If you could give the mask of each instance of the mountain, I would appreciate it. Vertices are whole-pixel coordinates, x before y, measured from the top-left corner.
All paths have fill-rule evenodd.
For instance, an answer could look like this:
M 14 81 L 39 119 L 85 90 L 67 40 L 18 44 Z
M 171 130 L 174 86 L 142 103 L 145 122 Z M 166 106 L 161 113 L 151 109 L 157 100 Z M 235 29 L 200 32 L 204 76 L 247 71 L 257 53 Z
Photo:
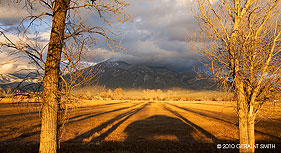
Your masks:
M 215 89 L 215 87 L 209 88 L 211 82 L 206 80 L 198 80 L 198 74 L 191 72 L 178 73 L 165 67 L 151 67 L 141 64 L 130 64 L 123 61 L 116 61 L 108 60 L 79 71 L 81 75 L 83 73 L 82 77 L 89 79 L 87 84 L 84 84 L 84 86 L 89 86 L 95 85 L 104 86 L 110 88 L 129 88 L 152 89 L 159 89 L 180 88 L 191 89 L 195 90 L 210 89 Z M 14 88 L 19 86 L 29 90 L 39 86 L 40 82 L 38 79 L 38 75 L 30 73 L 29 75 L 17 73 L 18 74 L 0 74 L 0 87 L 4 89 L 9 88 Z M 65 75 L 65 79 L 69 80 L 73 78 L 70 76 L 82 76 L 77 72 L 71 74 Z M 78 77 L 74 83 L 79 84 L 84 80 Z
M 34 73 L 25 74 L 23 73 L 16 73 L 12 74 L 2 73 L 4 74 L 0 74 L 0 88 L 5 89 L 9 88 L 13 89 L 19 87 L 19 89 L 24 90 L 29 90 L 35 86 L 39 86 L 35 84 L 38 84 L 40 82 L 38 74 Z
M 159 89 L 178 88 L 182 88 L 198 90 L 204 89 L 210 86 L 210 81 L 204 80 L 197 80 L 198 75 L 192 72 L 178 73 L 165 67 L 150 67 L 140 64 L 129 64 L 123 61 L 113 61 L 109 60 L 100 63 L 94 66 L 87 68 L 86 72 L 95 72 L 99 70 L 99 73 L 90 81 L 90 85 L 99 85 L 104 86 L 110 88 L 131 88 L 154 89 Z
M 23 79 L 20 79 L 20 78 L 10 74 L 0 74 L 0 85 L 13 83 L 14 82 L 19 82 Z

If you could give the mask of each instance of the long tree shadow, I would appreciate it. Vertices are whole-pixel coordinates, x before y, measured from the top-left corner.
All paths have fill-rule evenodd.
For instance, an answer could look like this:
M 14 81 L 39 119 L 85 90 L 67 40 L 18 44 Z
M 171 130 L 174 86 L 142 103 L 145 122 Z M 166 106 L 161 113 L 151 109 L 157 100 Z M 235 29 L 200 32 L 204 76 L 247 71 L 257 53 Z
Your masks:
M 239 126 L 237 122 L 236 124 L 229 121 L 227 121 L 223 119 L 213 116 L 209 115 L 205 113 L 200 112 L 195 110 L 193 110 L 186 108 L 175 105 L 170 103 L 165 103 L 175 107 L 186 111 L 189 112 L 200 115 L 204 117 L 205 117 L 221 121 L 225 123 L 230 124 L 233 126 L 239 127 L 237 126 Z M 255 131 L 255 132 L 260 134 L 268 136 L 276 140 L 281 141 L 281 138 L 277 136 L 260 131 L 256 130 Z
M 219 104 L 215 104 L 202 102 L 201 103 L 199 102 L 197 103 L 193 103 L 191 104 L 204 105 L 215 106 L 226 107 L 224 108 L 231 107 L 235 107 L 233 106 L 226 106 Z
M 219 140 L 213 135 L 204 129 L 195 124 L 184 117 L 176 111 L 172 110 L 169 108 L 163 105 L 163 108 L 168 111 L 177 116 L 183 120 L 187 123 L 189 124 L 194 128 L 198 130 L 207 137 L 213 140 L 213 142 L 218 142 Z
M 177 153 L 198 152 L 202 153 L 203 152 L 221 152 L 216 147 L 216 143 L 208 141 L 207 142 L 197 137 L 198 129 L 199 128 L 195 129 L 193 124 L 187 123 L 178 118 L 176 118 L 164 115 L 156 115 L 145 119 L 136 121 L 127 126 L 124 132 L 127 133 L 127 138 L 123 143 L 131 147 L 127 150 L 134 150 L 131 152 L 137 152 L 160 153 Z M 214 137 L 214 136 L 205 132 L 205 136 L 206 135 L 210 137 Z
M 147 103 L 145 104 L 139 108 L 136 109 L 129 113 L 128 116 L 127 116 L 123 119 L 114 125 L 109 129 L 105 132 L 100 135 L 100 136 L 96 138 L 91 140 L 91 142 L 96 142 L 104 140 L 107 136 L 111 133 L 119 126 L 128 119 L 132 116 L 136 114 L 138 112 L 143 109 L 151 103 Z
M 195 132 L 193 128 L 180 120 L 181 119 L 175 118 L 174 118 L 164 115 L 156 115 L 145 119 L 136 121 L 127 126 L 127 127 L 124 132 L 126 132 L 128 136 L 127 137 L 125 141 L 168 141 L 179 141 L 184 142 L 189 141 L 195 141 L 195 140 L 191 134 Z
M 116 128 L 130 117 L 138 112 L 144 108 L 151 103 L 147 103 L 137 108 L 135 108 L 129 111 L 119 115 L 107 121 L 99 126 L 88 131 L 78 136 L 73 139 L 71 139 L 65 142 L 82 142 L 83 140 L 83 139 L 91 137 L 94 133 L 102 131 L 105 128 L 109 125 L 121 119 L 123 120 L 120 121 L 114 125 L 108 130 L 104 133 L 102 133 L 99 137 L 95 138 L 98 140 L 93 139 L 89 141 L 91 142 L 95 142 L 103 140 L 103 139 L 116 129 Z M 125 118 L 123 119 L 121 118 Z
M 89 110 L 95 108 L 93 109 L 98 108 L 103 108 L 108 107 L 114 105 L 123 104 L 128 102 L 116 102 L 116 103 L 102 104 L 91 106 L 82 106 L 75 108 L 72 109 L 86 110 Z
M 76 122 L 82 121 L 87 119 L 101 115 L 110 113 L 126 109 L 134 107 L 138 105 L 141 105 L 139 104 L 135 104 L 135 105 L 124 107 L 112 110 L 99 113 L 94 112 L 89 114 L 90 113 L 86 113 L 79 115 L 69 118 L 70 121 L 68 123 L 70 124 Z M 76 120 L 73 120 L 80 117 L 81 117 L 84 116 L 86 116 L 80 119 Z M 92 114 L 94 115 L 91 115 Z
M 6 135 L 1 136 L 0 138 L 3 138 L 13 134 L 14 133 L 22 133 L 21 135 L 15 138 L 10 139 L 8 140 L 4 140 L 7 141 L 16 141 L 20 140 L 24 138 L 26 138 L 30 136 L 37 135 L 35 134 L 40 134 L 40 131 L 30 132 L 32 133 L 28 133 L 25 131 L 30 131 L 37 128 L 41 127 L 41 123 L 39 124 L 37 124 L 24 129 L 20 129 L 12 133 L 10 133 Z
M 206 117 L 218 120 L 229 124 L 236 125 L 236 126 L 238 125 L 229 121 L 224 120 L 220 118 L 218 118 L 214 116 L 209 115 L 205 113 L 204 113 L 194 110 L 183 107 L 178 106 L 174 104 L 168 103 L 165 103 L 170 105 L 186 111 L 189 112 L 200 115 Z
M 40 135 L 41 131 L 34 131 L 36 132 L 24 133 L 19 136 L 18 137 L 7 140 L 7 142 L 15 142 L 25 138 L 30 137 L 34 135 Z
M 80 111 L 92 110 L 94 107 L 94 109 L 98 109 L 108 107 L 114 105 L 123 104 L 127 102 L 115 102 L 117 103 L 102 104 L 100 105 L 90 106 L 84 107 L 86 106 L 74 108 L 69 108 L 69 110 L 76 109 Z M 35 114 L 39 114 L 39 113 L 38 109 L 37 111 L 27 112 L 16 113 L 12 114 L 8 114 L 0 115 L 0 118 L 5 118 L 12 117 L 16 118 L 20 116 L 31 115 Z M 5 105 L 3 106 L 9 105 L 13 105 L 11 104 L 4 104 Z M 83 116 L 81 115 L 79 116 L 77 117 L 79 117 Z M 3 104 L 1 104 L 0 105 L 1 107 Z M 17 106 L 13 106 L 11 107 L 15 107 Z M 30 102 L 28 103 L 33 103 L 31 102 Z M 36 103 L 38 103 L 37 101 Z M 16 102 L 15 104 L 17 104 Z
M 68 119 L 70 120 L 66 123 L 69 124 L 76 122 L 81 121 L 94 117 L 101 115 L 102 115 L 114 112 L 120 111 L 126 109 L 130 109 L 128 108 L 134 107 L 138 105 L 141 105 L 139 104 L 135 104 L 135 105 L 127 107 L 124 107 L 108 111 L 95 114 L 93 113 L 97 113 L 96 112 L 89 114 L 88 115 L 90 116 L 87 116 L 78 120 L 73 120 L 73 119 L 83 116 L 85 116 L 86 114 L 75 116 L 71 118 Z M 41 126 L 41 124 L 36 124 L 38 125 L 34 125 L 30 127 L 24 129 L 20 129 L 20 131 L 16 131 L 13 133 L 18 133 L 22 131 L 23 133 L 20 136 L 10 139 L 4 141 L 11 142 L 20 141 L 22 139 L 33 136 L 41 133 L 39 132 L 41 131 L 28 132 L 24 132 L 25 131 L 30 131 Z M 12 134 L 10 133 L 11 134 L 4 135 L 0 137 L 1 138 L 6 137 Z M 94 114 L 95 115 L 92 115 L 90 114 Z
M 34 111 L 32 112 L 25 112 L 12 114 L 0 115 L 0 119 L 4 119 L 7 118 L 12 117 L 16 118 L 21 116 L 30 115 L 39 114 L 39 111 Z
M 23 102 L 21 105 L 21 102 L 16 102 L 14 103 L 0 104 L 0 108 L 2 107 L 7 108 L 11 108 L 13 110 L 17 110 L 16 113 L 11 114 L 11 112 L 9 111 L 7 111 L 7 114 L 1 114 L 0 116 L 0 120 L 3 120 L 7 118 L 10 120 L 12 120 L 9 118 L 13 118 L 13 121 L 22 120 L 18 118 L 20 117 L 24 117 L 25 119 L 27 116 L 39 114 L 41 112 L 39 108 L 40 108 L 41 104 L 40 102 Z M 32 118 L 27 118 L 30 119 Z M 29 109 L 26 109 L 27 108 Z

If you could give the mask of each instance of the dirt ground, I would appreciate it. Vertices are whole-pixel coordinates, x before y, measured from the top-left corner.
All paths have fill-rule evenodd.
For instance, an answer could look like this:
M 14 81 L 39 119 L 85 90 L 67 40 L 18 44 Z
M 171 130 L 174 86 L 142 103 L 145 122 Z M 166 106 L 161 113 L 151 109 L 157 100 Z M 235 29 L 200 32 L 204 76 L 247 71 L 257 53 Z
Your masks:
M 238 152 L 237 145 L 239 143 L 238 124 L 235 107 L 235 103 L 222 101 L 168 101 L 166 102 L 156 101 L 84 101 L 69 108 L 69 112 L 68 121 L 64 129 L 61 141 L 61 146 L 59 152 L 76 153 L 83 152 L 132 153 L 130 152 L 143 153 L 157 153 L 212 152 Z M 6 102 L 0 104 L 0 153 L 38 152 L 40 129 L 40 105 L 35 103 L 31 104 L 15 104 Z M 257 120 L 256 127 L 256 143 L 260 145 L 255 152 L 281 152 L 281 104 L 265 105 Z M 261 148 L 265 144 L 273 144 L 268 148 Z M 219 144 L 222 148 L 217 148 Z

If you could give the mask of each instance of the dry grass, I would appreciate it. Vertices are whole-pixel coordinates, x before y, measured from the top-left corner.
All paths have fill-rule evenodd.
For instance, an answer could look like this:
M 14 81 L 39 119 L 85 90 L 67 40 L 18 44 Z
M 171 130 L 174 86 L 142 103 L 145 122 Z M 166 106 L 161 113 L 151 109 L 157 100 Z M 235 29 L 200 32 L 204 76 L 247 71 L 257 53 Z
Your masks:
M 70 111 L 68 124 L 66 126 L 63 134 L 60 152 L 111 152 L 127 153 L 136 152 L 156 153 L 201 152 L 238 152 L 237 148 L 225 150 L 215 148 L 218 143 L 238 143 L 238 130 L 235 106 L 234 102 L 220 101 L 155 101 L 145 100 L 141 101 L 133 100 L 81 100 L 81 103 L 69 104 L 69 109 L 75 108 L 74 111 Z M 0 107 L 0 152 L 37 152 L 39 144 L 40 124 L 40 117 L 38 111 L 38 106 L 35 104 L 27 106 L 23 105 L 19 111 L 17 107 L 9 102 L 1 102 Z M 281 136 L 281 103 L 265 105 L 256 125 L 256 137 L 257 143 L 270 143 L 276 144 L 276 150 L 257 150 L 257 152 L 273 151 L 280 152 Z M 218 96 L 219 92 L 176 91 L 179 95 L 184 94 L 188 97 L 193 98 L 197 97 L 202 98 Z M 141 90 L 134 91 L 124 91 L 125 96 L 136 95 L 142 97 Z

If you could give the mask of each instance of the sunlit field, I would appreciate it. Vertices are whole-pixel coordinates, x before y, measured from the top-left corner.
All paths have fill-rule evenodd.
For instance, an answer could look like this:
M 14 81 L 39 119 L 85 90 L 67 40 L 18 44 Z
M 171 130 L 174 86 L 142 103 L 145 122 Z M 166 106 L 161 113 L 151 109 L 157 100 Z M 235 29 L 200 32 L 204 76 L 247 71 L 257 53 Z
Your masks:
M 217 144 L 239 144 L 238 125 L 235 102 L 230 101 L 231 96 L 227 93 L 215 91 L 184 91 L 178 90 L 162 91 L 161 95 L 157 94 L 153 96 L 142 90 L 125 90 L 117 96 L 104 96 L 103 94 L 109 92 L 106 90 L 99 90 L 97 94 L 91 94 L 94 90 L 88 90 L 83 89 L 75 91 L 77 96 L 81 98 L 67 105 L 68 119 L 61 136 L 61 146 L 58 152 L 77 153 L 99 152 L 114 153 L 129 153 L 133 152 L 152 153 L 207 152 L 239 152 L 239 150 L 234 148 L 217 148 Z M 18 102 L 7 98 L 1 100 L 0 108 L 0 152 L 5 153 L 12 152 L 16 153 L 25 152 L 29 153 L 34 152 L 38 152 L 40 129 L 40 107 L 39 103 L 33 102 Z M 262 109 L 257 119 L 256 128 L 256 144 L 275 144 L 275 148 L 269 148 L 265 149 L 257 148 L 256 152 L 281 152 L 281 103 L 268 103 Z

